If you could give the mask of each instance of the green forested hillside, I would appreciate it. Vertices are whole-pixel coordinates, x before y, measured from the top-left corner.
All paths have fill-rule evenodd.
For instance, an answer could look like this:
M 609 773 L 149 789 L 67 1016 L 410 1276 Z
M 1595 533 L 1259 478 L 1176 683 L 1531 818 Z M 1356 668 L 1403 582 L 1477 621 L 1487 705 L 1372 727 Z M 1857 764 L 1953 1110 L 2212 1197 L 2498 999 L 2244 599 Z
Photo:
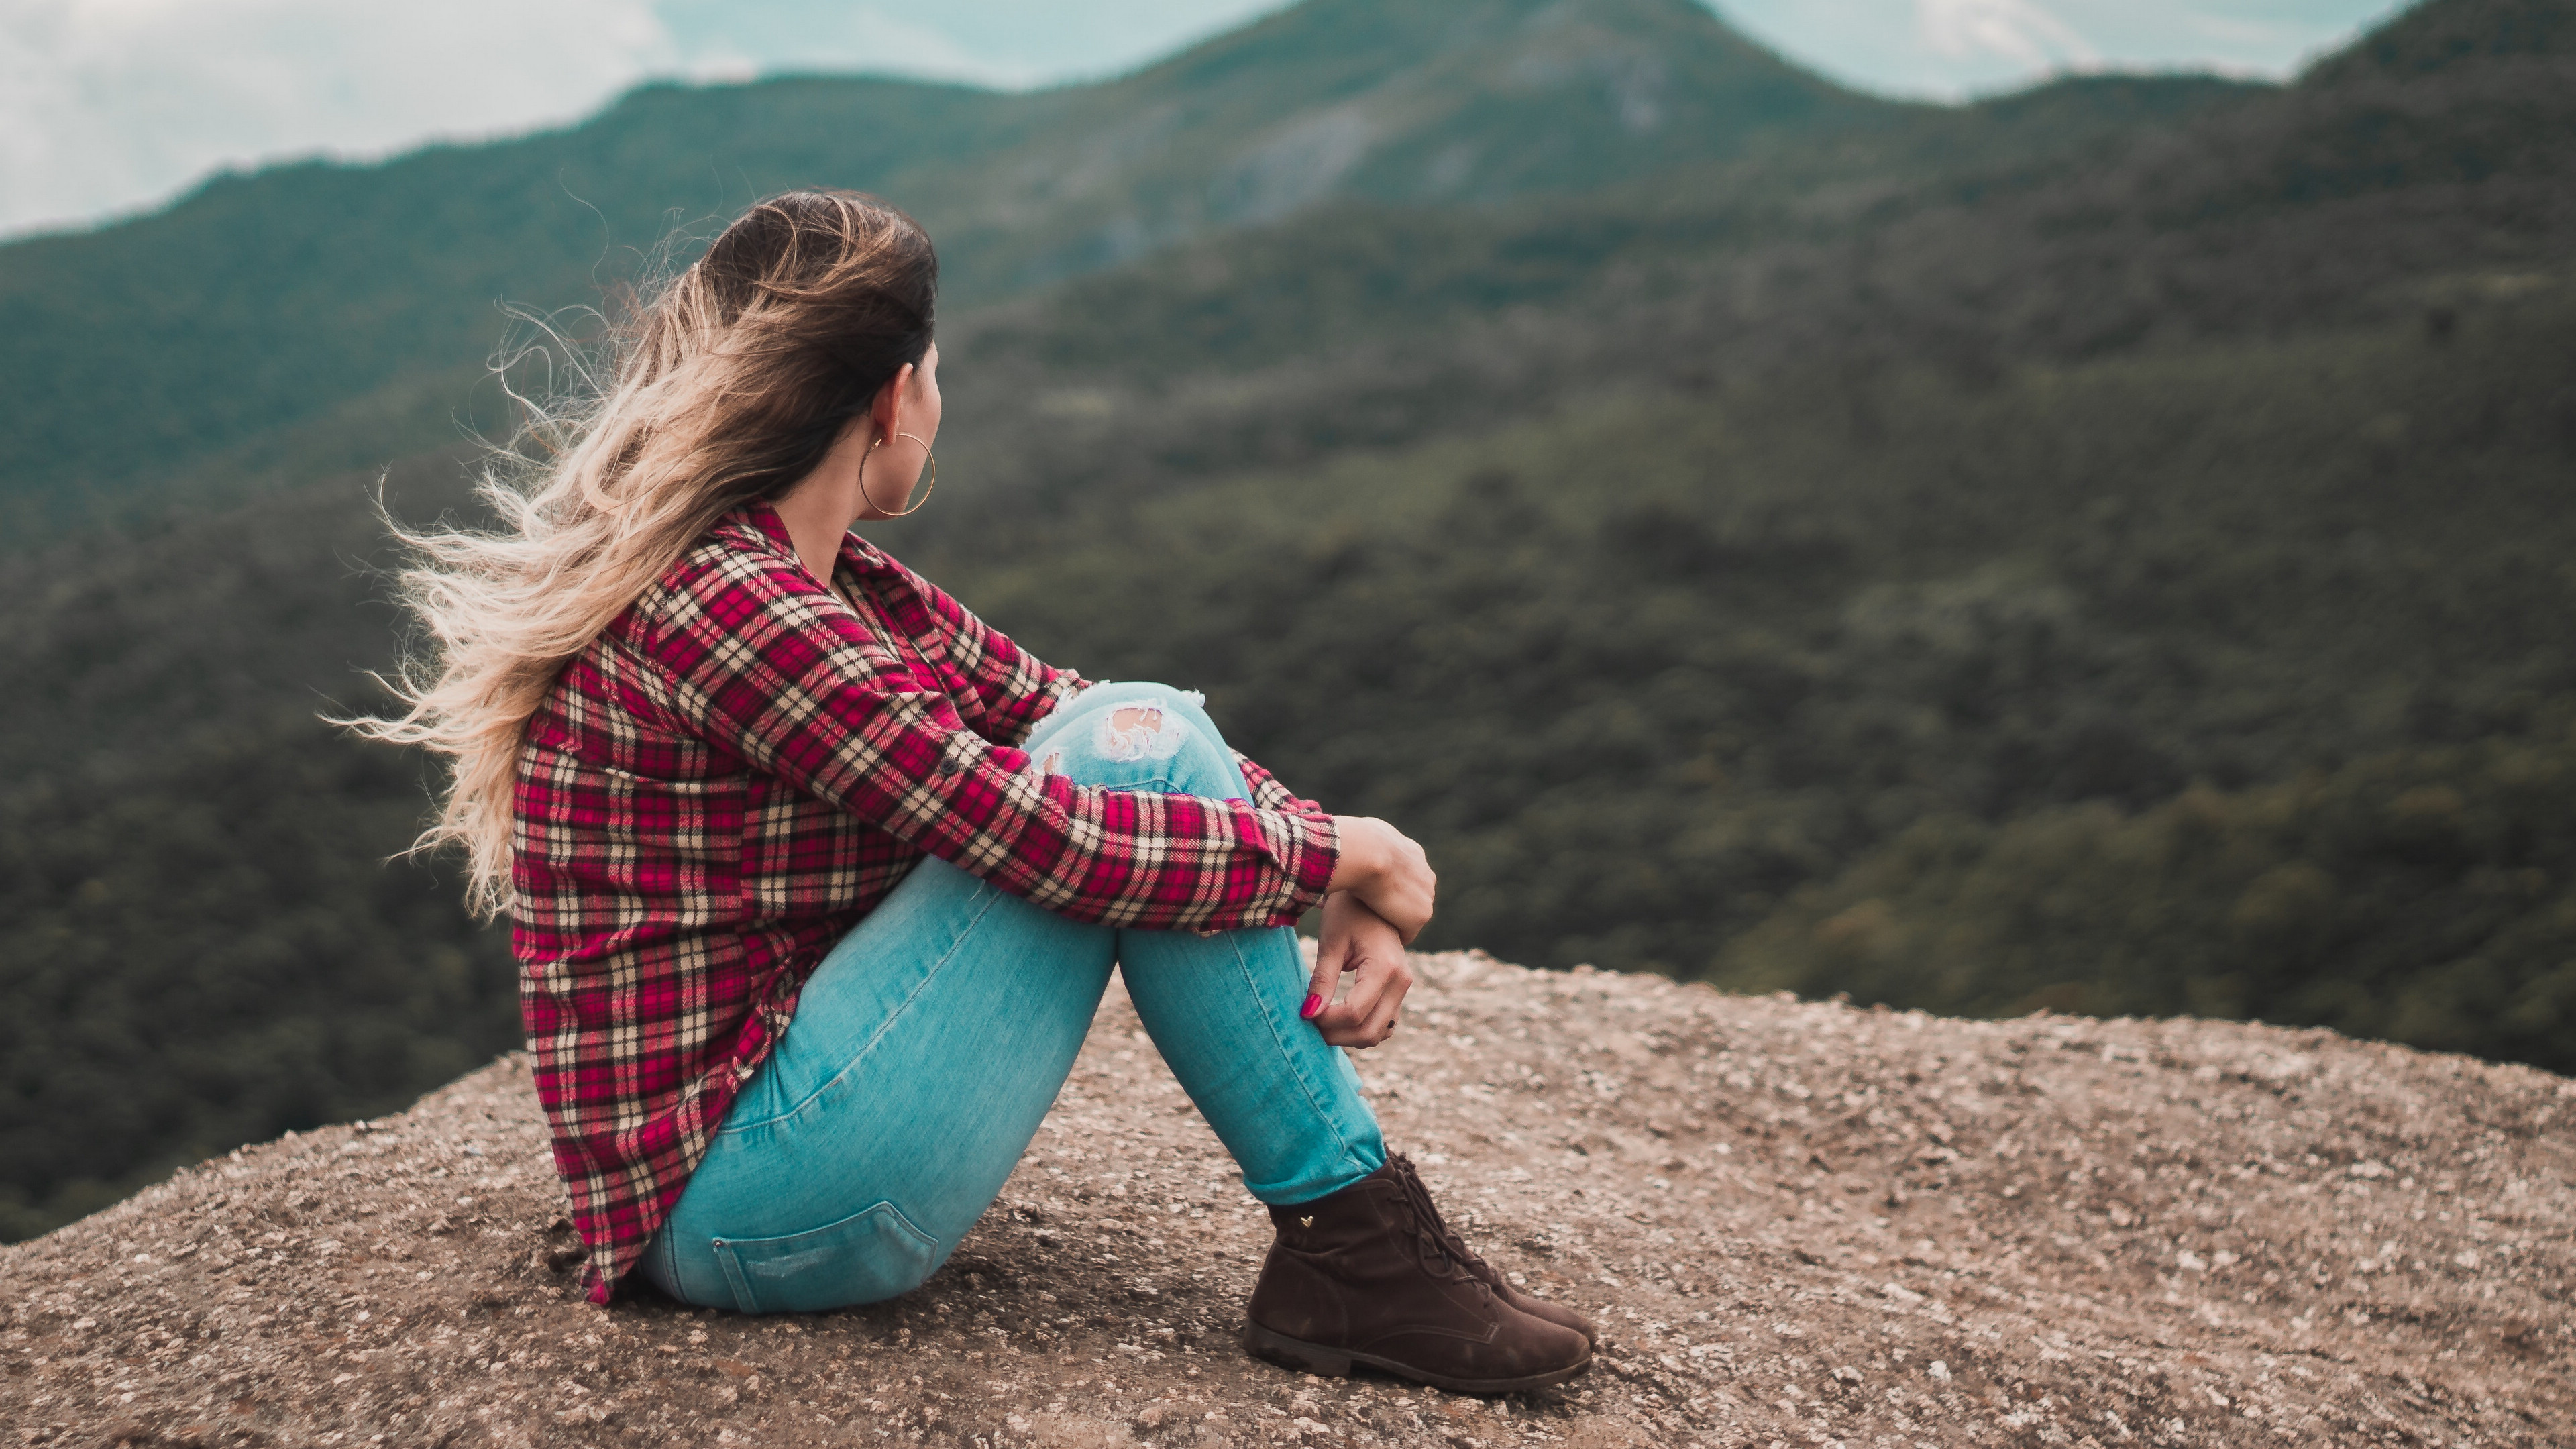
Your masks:
M 316 716 L 370 698 L 358 669 L 388 662 L 396 619 L 367 563 L 385 560 L 361 479 L 345 478 L 214 516 L 0 557 L 0 992 L 0 1234 L 16 1239 L 109 1202 L 169 1167 L 297 1126 L 384 1111 L 520 1040 L 512 979 L 501 939 L 462 916 L 454 889 L 434 871 L 386 861 L 418 826 L 425 782 L 421 761 L 356 744 Z M 453 458 L 395 480 L 421 514 L 462 498 Z
M 1826 885 L 1805 888 L 1763 925 L 1730 941 L 1712 977 L 1732 987 L 1845 993 L 1967 1015 L 2015 1015 L 2041 1008 L 2098 1016 L 2192 1014 L 2334 1025 L 2352 1034 L 2535 1061 L 2563 1071 L 2576 1064 L 2576 890 L 2576 702 L 2561 694 L 2520 730 L 2463 743 L 2394 750 L 2243 791 L 2198 787 L 2134 813 L 2104 799 L 2032 812 L 1999 824 L 1957 813 L 1926 818 Z
M 704 238 L 709 221 L 786 185 L 833 184 L 880 190 L 915 210 L 941 241 L 951 310 L 1134 258 L 1213 230 L 1277 220 L 1334 197 L 1472 205 L 1532 194 L 1569 194 L 1738 153 L 1774 137 L 1819 137 L 1907 113 L 1794 70 L 1736 37 L 1691 0 L 1314 0 L 1128 78 L 1025 95 L 879 80 L 792 79 L 734 88 L 647 87 L 582 127 L 501 144 L 434 148 L 378 167 L 314 163 L 218 180 L 159 215 L 99 232 L 0 247 L 0 392 L 17 401 L 0 433 L 0 468 L 21 529 L 44 519 L 26 505 L 157 486 L 172 468 L 406 381 L 480 363 L 497 341 L 503 301 L 544 310 L 597 303 L 601 288 L 651 271 L 672 228 Z
M 1087 546 L 989 548 L 968 537 L 926 542 L 914 555 L 1041 651 L 1114 675 L 1173 678 L 1204 688 L 1245 744 L 1305 790 L 1418 828 L 1445 872 L 1436 939 L 1559 966 L 1587 960 L 1700 975 L 1738 935 L 1809 901 L 1918 827 L 2020 821 L 2086 801 L 2118 813 L 2150 810 L 2192 788 L 2240 791 L 2400 751 L 2495 739 L 2562 752 L 2576 657 L 2554 622 L 2576 603 L 2574 469 L 2576 301 L 2563 288 L 2466 312 L 2438 337 L 2419 324 L 2259 346 L 2195 346 L 1965 383 L 1924 367 L 1858 382 L 1809 373 L 1704 394 L 1595 400 L 1477 439 L 1268 475 L 1150 502 L 1075 505 L 1049 531 Z M 2292 977 L 2357 970 L 2331 1012 L 2305 997 L 2299 1019 L 2391 1031 L 2385 995 L 2440 965 L 2408 948 L 2372 957 L 2323 950 Z M 2518 836 L 2492 869 L 2546 873 L 2535 909 L 2576 880 L 2561 846 Z M 2025 1010 L 2064 977 L 2029 981 L 2001 968 L 1944 1003 Z M 2488 1035 L 2484 1048 L 2576 1066 L 2576 1036 Z M 1865 979 L 1878 997 L 1914 1001 L 1935 989 L 1907 960 Z M 2117 1001 L 2199 1002 L 2185 975 L 2136 979 Z M 2557 968 L 2549 937 L 2503 968 L 2518 983 Z M 1821 967 L 1796 977 L 1810 991 L 1859 987 Z M 1757 976 L 1741 948 L 1725 955 L 1725 979 Z
M 429 868 L 385 864 L 425 807 L 423 763 L 341 739 L 314 719 L 396 649 L 367 502 L 377 464 L 406 515 L 461 508 L 459 430 L 507 428 L 477 361 L 504 334 L 496 296 L 549 306 L 595 299 L 664 225 L 793 181 L 877 184 L 930 220 L 951 263 L 939 501 L 881 537 L 1051 659 L 1201 687 L 1239 742 L 1334 808 L 1386 814 L 1426 840 L 1444 876 L 1438 943 L 1942 1009 L 2249 1013 L 2576 1068 L 2566 795 L 2576 655 L 2564 641 L 2576 553 L 2576 71 L 2560 4 L 2435 0 L 2288 87 L 2094 77 L 1955 109 L 1870 102 L 1789 71 L 1682 3 L 1374 5 L 1317 0 L 1123 81 L 1026 97 L 837 79 L 642 93 L 572 132 L 355 168 L 301 166 L 218 184 L 163 217 L 0 250 L 0 508 L 17 524 L 0 580 L 0 1231 L 26 1233 L 228 1142 L 389 1105 L 514 1037 L 506 956 Z M 65 500 L 120 498 L 81 527 Z

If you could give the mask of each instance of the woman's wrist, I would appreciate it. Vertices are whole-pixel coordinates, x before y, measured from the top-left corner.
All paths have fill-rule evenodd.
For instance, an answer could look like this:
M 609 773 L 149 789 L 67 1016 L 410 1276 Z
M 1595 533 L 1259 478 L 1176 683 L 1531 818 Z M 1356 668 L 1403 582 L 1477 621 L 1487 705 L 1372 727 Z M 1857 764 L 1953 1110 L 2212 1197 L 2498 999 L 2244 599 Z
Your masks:
M 1335 822 L 1338 852 L 1335 867 L 1326 892 L 1363 891 L 1384 873 L 1386 853 L 1385 844 L 1377 831 L 1369 828 L 1379 823 L 1368 817 L 1336 816 Z
M 1397 930 L 1408 945 L 1431 919 L 1437 882 L 1420 847 L 1383 820 L 1370 817 L 1335 817 L 1342 853 L 1327 884 L 1327 894 L 1336 889 L 1349 890 L 1356 900 Z

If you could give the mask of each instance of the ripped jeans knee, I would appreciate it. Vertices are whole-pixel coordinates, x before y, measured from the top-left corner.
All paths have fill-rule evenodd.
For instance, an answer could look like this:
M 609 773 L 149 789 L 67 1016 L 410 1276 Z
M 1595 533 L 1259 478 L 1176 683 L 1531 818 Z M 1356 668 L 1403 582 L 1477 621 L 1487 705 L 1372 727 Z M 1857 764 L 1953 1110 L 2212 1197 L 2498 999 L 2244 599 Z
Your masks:
M 1202 693 L 1144 682 L 1098 684 L 1059 707 L 1058 714 L 1041 725 L 1030 745 L 1034 769 L 1040 773 L 1072 775 L 1082 782 L 1240 797 L 1243 785 L 1230 752 L 1204 713 Z

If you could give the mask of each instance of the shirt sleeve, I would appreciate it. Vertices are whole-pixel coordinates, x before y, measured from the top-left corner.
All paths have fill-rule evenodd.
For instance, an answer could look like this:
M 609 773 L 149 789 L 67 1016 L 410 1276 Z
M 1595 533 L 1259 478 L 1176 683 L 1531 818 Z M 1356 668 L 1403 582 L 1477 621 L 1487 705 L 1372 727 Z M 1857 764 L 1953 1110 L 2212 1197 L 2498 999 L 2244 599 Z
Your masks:
M 1017 745 L 1062 701 L 1089 687 L 1089 682 L 1071 670 L 1054 668 L 1040 661 L 926 579 L 890 557 L 880 554 L 885 566 L 898 573 L 914 604 L 930 617 L 910 622 L 915 639 L 934 643 L 966 689 L 967 701 L 961 716 L 967 726 L 996 744 Z
M 682 569 L 638 617 L 644 649 L 671 724 L 966 871 L 1071 919 L 1143 928 L 1207 930 L 1290 924 L 1323 897 L 1337 858 L 1337 835 L 1331 818 L 1236 801 L 1088 787 L 1028 769 L 1028 755 L 968 727 L 945 690 L 914 676 L 898 654 L 798 568 L 757 554 L 725 549 Z M 1011 698 L 1046 701 L 1029 719 L 1043 718 L 1053 696 L 1033 692 Z
M 1233 757 L 1246 782 L 1251 801 L 1257 808 L 1328 818 L 1330 814 L 1316 801 L 1299 797 L 1262 766 L 1239 751 L 1233 751 Z

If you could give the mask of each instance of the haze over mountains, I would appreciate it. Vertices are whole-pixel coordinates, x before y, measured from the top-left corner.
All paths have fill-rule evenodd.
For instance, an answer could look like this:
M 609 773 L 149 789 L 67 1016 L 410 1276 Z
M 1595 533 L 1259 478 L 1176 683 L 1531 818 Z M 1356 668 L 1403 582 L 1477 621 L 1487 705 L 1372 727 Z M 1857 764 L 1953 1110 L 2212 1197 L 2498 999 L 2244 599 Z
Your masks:
M 394 650 L 366 497 L 379 466 L 404 512 L 463 508 L 458 427 L 508 428 L 481 363 L 506 333 L 500 300 L 551 312 L 663 266 L 659 238 L 792 183 L 877 188 L 925 219 L 947 260 L 942 499 L 882 539 L 1041 653 L 1094 674 L 1196 684 L 1245 748 L 1335 808 L 1387 815 L 1427 841 L 1444 875 L 1438 943 L 1958 1010 L 2245 1014 L 2576 1066 L 2576 656 L 2568 648 L 2576 358 L 2576 4 L 2435 0 L 2283 88 L 2189 78 L 2074 80 L 1960 109 L 1876 101 L 1788 68 L 1682 0 L 1310 2 L 1116 83 L 1023 97 L 873 80 L 647 89 L 576 130 L 363 167 L 297 166 L 217 184 L 166 213 L 98 234 L 0 247 L 1 516 L 0 917 L 0 1210 L 29 1232 L 189 1155 L 390 1104 L 516 1038 L 506 957 L 425 871 L 378 867 L 422 811 L 421 763 L 338 739 L 312 718 Z

